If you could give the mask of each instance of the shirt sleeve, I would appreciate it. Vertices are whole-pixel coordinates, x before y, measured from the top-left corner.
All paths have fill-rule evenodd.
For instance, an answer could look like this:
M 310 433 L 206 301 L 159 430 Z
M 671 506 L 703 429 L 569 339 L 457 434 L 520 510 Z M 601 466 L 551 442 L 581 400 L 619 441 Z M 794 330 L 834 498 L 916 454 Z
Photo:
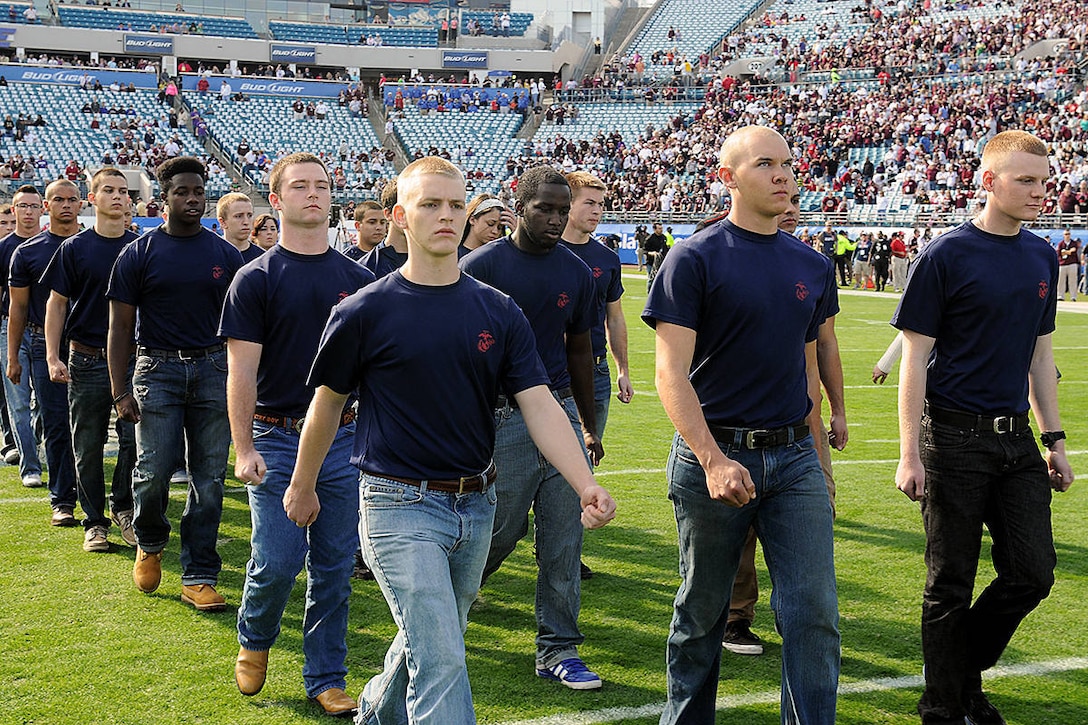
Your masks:
M 501 375 L 501 385 L 506 394 L 511 396 L 537 385 L 548 385 L 550 381 L 537 349 L 536 341 L 529 323 L 523 312 L 513 301 L 509 300 L 508 305 L 511 322 L 506 349 L 507 353 Z
M 73 245 L 66 242 L 61 244 L 47 266 L 41 278 L 40 282 L 50 289 L 67 298 L 72 297 L 75 289 L 75 281 L 72 274 L 76 266 L 74 258 Z
M 34 281 L 33 276 L 29 268 L 28 260 L 23 247 L 19 246 L 15 251 L 12 257 L 9 276 L 9 287 L 22 288 L 30 287 Z
M 699 326 L 705 281 L 700 262 L 689 246 L 679 245 L 673 252 L 667 255 L 651 287 L 642 318 L 647 325 L 654 328 L 659 321 L 697 330 Z
M 118 257 L 111 272 L 106 296 L 110 299 L 138 307 L 140 301 L 139 276 L 138 272 L 141 260 L 140 241 L 134 241 L 126 246 Z
M 349 394 L 356 390 L 361 380 L 364 367 L 363 355 L 365 351 L 363 323 L 365 316 L 363 305 L 350 305 L 346 300 L 333 308 L 319 343 L 317 352 L 308 377 L 308 385 L 314 387 L 325 386 L 342 395 Z
M 220 322 L 218 334 L 222 337 L 263 344 L 266 336 L 266 296 L 264 292 L 266 277 L 260 270 L 247 270 L 236 275 L 228 290 Z
M 891 324 L 899 330 L 910 330 L 929 337 L 937 337 L 945 303 L 945 295 L 942 270 L 933 255 L 922 253 L 912 265 L 904 292 L 897 308 L 891 319 Z

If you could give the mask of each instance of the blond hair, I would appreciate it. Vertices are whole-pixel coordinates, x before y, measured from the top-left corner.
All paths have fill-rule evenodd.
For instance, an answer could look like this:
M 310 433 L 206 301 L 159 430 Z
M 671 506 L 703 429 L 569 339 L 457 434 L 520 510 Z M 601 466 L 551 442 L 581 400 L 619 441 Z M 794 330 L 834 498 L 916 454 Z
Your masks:
M 236 202 L 246 202 L 252 204 L 251 199 L 245 194 L 238 192 L 230 192 L 219 199 L 216 206 L 216 213 L 217 219 L 221 220 L 225 219 L 229 211 L 230 206 Z
M 585 188 L 596 189 L 607 193 L 607 188 L 606 184 L 593 174 L 583 171 L 574 171 L 564 175 L 571 189 L 572 196 L 576 196 L 581 189 Z
M 1048 154 L 1048 149 L 1045 143 L 1035 136 L 1027 132 L 1019 130 L 1012 130 L 998 133 L 984 147 L 982 155 L 982 170 L 993 170 L 1011 154 L 1021 152 L 1046 158 Z

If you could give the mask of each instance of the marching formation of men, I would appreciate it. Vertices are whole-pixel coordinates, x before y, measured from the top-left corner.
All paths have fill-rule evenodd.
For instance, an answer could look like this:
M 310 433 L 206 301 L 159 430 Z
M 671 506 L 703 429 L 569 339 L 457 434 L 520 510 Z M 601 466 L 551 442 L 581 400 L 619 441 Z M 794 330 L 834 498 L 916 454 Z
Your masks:
M 87 552 L 109 551 L 111 523 L 134 552 L 133 583 L 142 593 L 157 591 L 172 527 L 168 510 L 171 477 L 180 466 L 189 472 L 188 494 L 180 522 L 180 600 L 200 611 L 224 611 L 217 544 L 229 448 L 235 446 L 235 475 L 247 488 L 252 525 L 251 552 L 238 611 L 235 681 L 243 696 L 262 691 L 297 574 L 308 575 L 301 629 L 305 694 L 327 714 L 367 723 L 475 723 L 463 641 L 471 603 L 533 525 L 536 569 L 535 675 L 577 691 L 601 688 L 603 678 L 579 655 L 583 530 L 605 526 L 617 513 L 617 501 L 595 480 L 611 398 L 632 400 L 619 257 L 594 238 L 607 187 L 591 174 L 537 166 L 518 178 L 513 210 L 491 197 L 468 206 L 463 172 L 438 156 L 416 159 L 375 202 L 356 206 L 357 243 L 342 255 L 328 245 L 333 183 L 320 157 L 296 152 L 277 161 L 268 179 L 275 218 L 255 218 L 252 200 L 233 192 L 217 202 L 218 235 L 204 227 L 206 168 L 192 156 L 169 159 L 157 169 L 167 220 L 139 238 L 128 230 L 132 201 L 124 174 L 107 166 L 87 181 L 94 227 L 79 231 L 79 189 L 69 180 L 19 188 L 0 216 L 6 366 L 0 415 L 5 461 L 17 462 L 24 487 L 48 486 L 53 526 L 75 526 L 79 503 Z M 753 125 L 734 132 L 721 148 L 718 179 L 733 199 L 729 210 L 656 260 L 642 319 L 655 333 L 657 393 L 676 430 L 665 471 L 679 535 L 680 582 L 667 639 L 667 699 L 661 723 L 713 723 L 722 650 L 758 655 L 763 645 L 751 631 L 757 538 L 775 583 L 770 605 L 782 644 L 781 720 L 792 725 L 834 723 L 841 658 L 833 547 L 834 491 L 828 448 L 847 445 L 842 373 L 833 323 L 839 307 L 835 262 L 795 237 L 798 193 L 790 144 L 774 130 Z M 977 218 L 937 238 L 913 262 L 892 324 L 902 331 L 899 488 L 920 506 L 927 539 L 922 634 L 926 686 L 917 710 L 925 724 L 1005 722 L 983 691 L 981 673 L 995 664 L 1021 620 L 1050 593 L 1055 563 L 1049 497 L 1073 483 L 1057 406 L 1052 349 L 1060 262 L 1044 241 L 1022 228 L 1037 217 L 1049 170 L 1046 145 L 1028 133 L 994 135 L 982 154 L 981 182 L 989 200 Z M 398 625 L 381 670 L 356 698 L 346 692 L 348 607 L 355 551 L 360 550 Z M 996 577 L 976 599 L 973 595 L 983 525 L 993 538 Z M 507 235 L 466 247 L 466 226 L 489 212 Z M 103 458 L 112 419 L 119 447 L 108 493 Z M 831 405 L 830 428 L 821 419 L 822 389 Z M 44 439 L 46 479 L 38 456 L 37 423 Z M 1028 423 L 1033 410 L 1045 457 Z

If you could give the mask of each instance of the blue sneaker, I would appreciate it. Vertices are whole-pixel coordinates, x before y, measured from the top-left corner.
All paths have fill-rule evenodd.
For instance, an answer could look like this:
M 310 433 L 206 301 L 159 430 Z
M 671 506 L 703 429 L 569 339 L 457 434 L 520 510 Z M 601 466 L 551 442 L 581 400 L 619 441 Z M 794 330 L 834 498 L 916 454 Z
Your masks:
M 569 688 L 579 690 L 599 689 L 602 685 L 600 677 L 589 669 L 579 657 L 573 657 L 561 661 L 553 666 L 546 668 L 537 667 L 536 672 L 537 676 L 549 680 L 560 682 Z

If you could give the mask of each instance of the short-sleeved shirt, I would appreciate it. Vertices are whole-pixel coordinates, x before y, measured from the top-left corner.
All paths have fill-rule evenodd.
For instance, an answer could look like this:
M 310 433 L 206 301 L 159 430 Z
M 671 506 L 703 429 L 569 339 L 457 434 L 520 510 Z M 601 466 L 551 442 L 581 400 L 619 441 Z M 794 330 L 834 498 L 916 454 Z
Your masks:
M 595 323 L 596 295 L 590 269 L 573 253 L 560 244 L 546 254 L 531 254 L 518 249 L 509 236 L 485 245 L 460 260 L 461 269 L 481 281 L 511 296 L 529 321 L 537 342 L 537 349 L 548 373 L 552 390 L 559 390 L 571 384 L 567 363 L 566 335 L 585 333 Z
M 932 241 L 911 265 L 907 286 L 890 324 L 936 339 L 928 366 L 926 398 L 932 405 L 984 415 L 1020 414 L 1028 410 L 1028 373 L 1038 337 L 1054 332 L 1056 315 L 1057 258 L 1049 244 L 1025 229 L 1013 237 L 990 234 L 967 222 Z
M 65 332 L 68 338 L 94 348 L 106 348 L 109 317 L 109 304 L 106 295 L 110 274 L 118 256 L 126 245 L 138 237 L 128 229 L 119 237 L 103 237 L 92 227 L 68 238 L 62 243 L 50 262 L 41 280 L 47 287 L 69 299 L 69 312 L 66 319 Z
M 767 236 L 742 229 L 725 219 L 700 231 L 672 249 L 654 281 L 642 317 L 653 328 L 660 321 L 692 329 L 697 335 L 689 378 L 699 399 L 705 420 L 712 424 L 748 428 L 773 428 L 802 423 L 811 406 L 807 386 L 805 344 L 816 340 L 820 324 L 839 311 L 832 261 L 785 232 Z
M 492 458 L 495 436 L 493 409 L 500 391 L 510 396 L 534 386 L 549 384 L 526 318 L 508 296 L 463 274 L 453 285 L 434 287 L 412 284 L 398 270 L 359 291 L 333 308 L 308 380 L 343 394 L 359 389 L 359 410 L 352 462 L 360 469 L 380 474 L 417 479 L 452 479 L 485 471 Z
M 365 255 L 360 263 L 368 269 L 379 279 L 398 269 L 406 263 L 408 258 L 408 253 L 400 253 L 383 241 Z
M 343 253 L 344 256 L 356 262 L 360 262 L 367 253 L 356 245 L 350 245 Z
M 620 300 L 624 291 L 622 283 L 622 267 L 617 253 L 592 238 L 586 244 L 573 244 L 564 240 L 563 245 L 577 255 L 590 269 L 597 294 L 597 319 L 591 330 L 593 354 L 596 359 L 607 353 L 607 342 L 605 328 L 605 320 L 608 304 Z
M 2 290 L 0 294 L 0 306 L 3 318 L 8 316 L 10 298 L 8 288 L 8 279 L 10 271 L 10 262 L 15 249 L 29 239 L 12 232 L 0 241 L 0 269 L 2 273 L 0 277 L 0 286 Z
M 159 227 L 136 239 L 122 251 L 111 274 L 107 298 L 137 307 L 136 334 L 138 344 L 155 349 L 193 349 L 210 347 L 221 342 L 217 332 L 223 304 L 230 282 L 243 263 L 239 251 L 221 237 L 206 229 L 191 237 L 175 237 Z
M 375 279 L 370 272 L 331 248 L 319 255 L 297 254 L 277 245 L 257 261 L 244 266 L 235 277 L 229 289 L 219 328 L 221 337 L 258 343 L 263 346 L 257 373 L 257 408 L 269 413 L 297 418 L 304 416 L 314 390 L 305 381 L 331 308 Z
M 29 299 L 27 323 L 39 326 L 44 326 L 45 311 L 51 289 L 40 281 L 53 256 L 65 238 L 48 231 L 43 231 L 17 247 L 12 255 L 8 281 L 9 287 L 29 288 Z
M 243 265 L 262 256 L 265 250 L 255 244 L 251 243 L 245 250 L 239 250 L 243 260 Z

